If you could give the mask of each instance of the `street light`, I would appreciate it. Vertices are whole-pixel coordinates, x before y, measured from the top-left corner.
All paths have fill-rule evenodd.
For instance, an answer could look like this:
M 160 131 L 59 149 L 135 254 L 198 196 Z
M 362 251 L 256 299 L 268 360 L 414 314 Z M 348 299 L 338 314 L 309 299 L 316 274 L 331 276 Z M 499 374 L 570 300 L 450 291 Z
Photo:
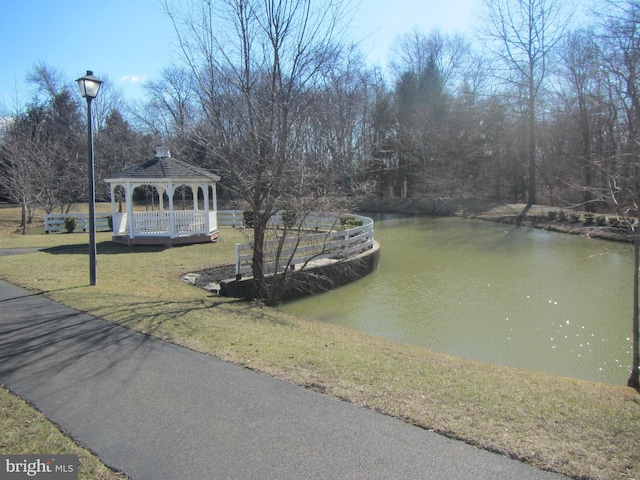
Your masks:
M 78 84 L 81 96 L 87 99 L 88 148 L 88 169 L 89 191 L 89 223 L 90 243 L 89 247 L 90 263 L 90 286 L 96 285 L 96 267 L 97 263 L 96 242 L 95 215 L 95 197 L 94 174 L 93 142 L 92 129 L 91 101 L 96 97 L 103 81 L 94 76 L 92 71 L 87 71 L 85 76 L 77 79 Z

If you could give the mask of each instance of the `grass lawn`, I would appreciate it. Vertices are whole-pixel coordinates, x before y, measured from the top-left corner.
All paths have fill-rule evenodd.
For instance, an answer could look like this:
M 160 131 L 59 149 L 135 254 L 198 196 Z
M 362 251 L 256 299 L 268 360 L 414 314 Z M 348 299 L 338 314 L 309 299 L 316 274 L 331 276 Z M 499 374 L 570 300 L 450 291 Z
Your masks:
M 26 235 L 0 234 L 0 248 L 42 247 L 42 252 L 0 258 L 0 278 L 33 291 L 43 292 L 51 299 L 113 322 L 325 393 L 376 410 L 491 451 L 498 452 L 542 468 L 578 478 L 607 479 L 640 479 L 640 396 L 632 389 L 473 362 L 400 344 L 328 324 L 300 318 L 254 304 L 218 297 L 180 281 L 182 274 L 233 262 L 233 245 L 245 239 L 241 231 L 223 227 L 219 243 L 168 248 L 158 247 L 127 247 L 110 243 L 110 234 L 98 233 L 98 285 L 88 287 L 88 234 Z M 49 453 L 47 444 L 28 435 L 29 423 L 10 406 L 15 400 L 7 394 L 0 396 L 2 419 L 0 430 L 13 432 L 0 438 L 0 453 L 29 449 L 19 453 Z M 16 209 L 0 208 L 0 217 L 8 217 Z

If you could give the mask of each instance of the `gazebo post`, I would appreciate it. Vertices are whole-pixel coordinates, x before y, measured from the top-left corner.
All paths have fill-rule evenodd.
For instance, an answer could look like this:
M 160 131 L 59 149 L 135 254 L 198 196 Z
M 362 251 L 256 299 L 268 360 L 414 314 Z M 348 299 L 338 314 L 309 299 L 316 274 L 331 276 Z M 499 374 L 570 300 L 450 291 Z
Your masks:
M 133 191 L 135 187 L 132 187 L 131 183 L 128 180 L 126 183 L 125 200 L 127 211 L 127 220 L 129 240 L 133 240 L 135 236 L 135 221 L 133 209 Z
M 211 184 L 212 204 L 212 210 L 214 214 L 213 218 L 215 223 L 212 227 L 210 224 L 210 229 L 216 230 L 218 229 L 217 218 L 217 189 L 216 184 L 215 182 Z
M 168 185 L 166 191 L 168 196 L 169 202 L 169 223 L 170 237 L 173 241 L 176 235 L 176 226 L 174 208 L 174 200 L 173 198 L 175 185 L 172 183 Z
M 210 217 L 209 212 L 210 214 L 209 201 L 209 186 L 210 185 L 206 184 L 201 185 L 203 194 L 205 218 L 205 234 L 209 236 L 211 232 L 210 223 Z
M 156 190 L 158 193 L 159 200 L 158 201 L 159 211 L 160 213 L 164 213 L 164 197 L 165 189 L 163 186 L 157 185 L 152 185 Z
M 190 185 L 189 186 L 192 192 L 193 202 L 193 210 L 198 212 L 199 208 L 198 202 L 199 198 L 199 186 L 197 185 L 192 185 L 194 184 Z
M 111 216 L 112 232 L 112 236 L 116 234 L 116 226 L 118 223 L 116 218 L 115 201 L 115 190 L 117 186 L 118 185 L 110 184 L 111 206 Z

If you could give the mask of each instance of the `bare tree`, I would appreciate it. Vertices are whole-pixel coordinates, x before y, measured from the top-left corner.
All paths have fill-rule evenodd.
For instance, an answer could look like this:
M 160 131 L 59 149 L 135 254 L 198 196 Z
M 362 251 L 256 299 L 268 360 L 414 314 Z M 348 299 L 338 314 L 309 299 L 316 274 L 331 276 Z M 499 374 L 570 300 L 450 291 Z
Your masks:
M 160 78 L 146 82 L 144 88 L 147 95 L 147 101 L 136 106 L 132 113 L 141 125 L 154 136 L 163 140 L 164 144 L 180 157 L 187 158 L 193 158 L 186 146 L 189 142 L 189 138 L 197 123 L 198 102 L 196 100 L 197 92 L 193 84 L 193 77 L 189 69 L 174 66 L 163 69 Z
M 389 66 L 397 79 L 408 71 L 416 73 L 422 72 L 432 64 L 439 70 L 443 83 L 451 93 L 455 91 L 461 86 L 466 64 L 471 54 L 471 43 L 461 34 L 446 34 L 436 28 L 427 34 L 416 26 L 411 30 L 396 37 L 391 47 L 393 58 Z
M 536 203 L 536 157 L 537 151 L 536 138 L 537 108 L 543 86 L 549 75 L 554 51 L 562 39 L 572 14 L 567 9 L 568 2 L 561 0 L 484 0 L 486 10 L 482 35 L 490 41 L 489 45 L 498 60 L 499 65 L 495 65 L 494 72 L 498 78 L 514 86 L 525 96 L 528 125 L 528 159 L 529 181 L 527 208 Z
M 370 111 L 366 132 L 368 147 L 365 159 L 367 179 L 374 184 L 375 192 L 380 196 L 391 196 L 394 190 L 394 185 L 398 179 L 398 158 L 396 146 L 396 140 L 397 130 L 395 120 L 393 95 L 387 88 L 381 75 L 378 73 L 373 75 L 371 88 Z
M 603 14 L 605 32 L 603 37 L 604 45 L 603 52 L 607 68 L 614 79 L 613 84 L 624 119 L 623 133 L 620 137 L 619 151 L 614 160 L 620 160 L 615 166 L 611 165 L 606 166 L 611 202 L 634 229 L 634 287 L 632 369 L 628 382 L 629 387 L 640 389 L 640 300 L 639 296 L 640 280 L 640 234 L 638 230 L 640 223 L 640 31 L 638 27 L 640 23 L 640 2 L 636 0 L 624 0 L 618 1 L 606 0 L 606 10 Z
M 332 65 L 341 53 L 347 9 L 342 1 L 316 3 L 311 0 L 225 0 L 215 3 L 204 0 L 191 0 L 182 9 L 166 1 L 164 7 L 176 30 L 181 56 L 192 75 L 204 118 L 197 138 L 215 158 L 219 172 L 231 182 L 230 186 L 248 205 L 254 216 L 252 273 L 255 279 L 263 279 L 264 242 L 269 220 L 275 212 L 289 204 L 290 197 L 309 194 L 309 190 L 301 191 L 302 186 L 310 187 L 309 180 L 300 169 L 294 168 L 301 160 L 300 130 L 296 128 L 312 111 L 312 107 L 318 96 L 314 94 L 323 84 Z
M 0 143 L 0 191 L 2 195 L 20 205 L 22 214 L 21 225 L 23 234 L 27 233 L 27 225 L 30 221 L 31 212 L 36 205 L 38 191 L 37 178 L 33 159 L 37 154 L 42 141 L 41 137 L 40 124 L 34 117 L 40 117 L 44 115 L 41 109 L 33 108 L 23 114 L 14 116 L 2 137 Z
M 62 77 L 56 70 L 38 63 L 28 75 L 28 80 L 35 88 L 33 100 L 24 113 L 17 113 L 5 136 L 3 143 L 3 186 L 8 195 L 23 206 L 23 228 L 26 221 L 24 215 L 35 205 L 41 206 L 48 214 L 58 208 L 62 211 L 69 208 L 82 197 L 85 191 L 86 166 L 81 153 L 83 141 L 80 105 L 70 88 L 61 81 Z
M 310 142 L 314 147 L 313 152 L 318 158 L 325 156 L 326 168 L 322 171 L 326 183 L 323 190 L 327 192 L 338 191 L 345 195 L 363 194 L 368 191 L 367 181 L 360 181 L 360 175 L 365 167 L 363 160 L 365 156 L 364 149 L 365 135 L 364 131 L 369 113 L 368 85 L 370 81 L 370 72 L 364 67 L 364 60 L 357 51 L 352 54 L 344 56 L 344 63 L 336 62 L 330 72 L 325 86 L 316 93 L 319 97 L 313 110 L 313 115 L 304 126 Z
M 580 201 L 587 211 L 596 212 L 597 203 L 592 191 L 599 182 L 597 163 L 603 158 L 609 157 L 615 153 L 603 144 L 604 140 L 608 135 L 604 134 L 611 117 L 610 112 L 611 105 L 607 99 L 607 77 L 606 70 L 602 68 L 602 61 L 596 31 L 592 28 L 575 30 L 569 33 L 564 41 L 561 55 L 562 61 L 562 73 L 559 79 L 564 79 L 560 86 L 557 97 L 560 103 L 557 107 L 560 116 L 569 117 L 567 126 L 558 129 L 558 125 L 553 125 L 558 135 L 571 136 L 567 154 L 571 157 L 560 163 L 571 166 L 576 175 L 570 175 L 571 171 L 565 170 L 564 179 L 565 183 L 574 183 L 581 186 L 578 190 L 582 192 L 582 197 L 573 203 Z
M 395 193 L 402 196 L 431 195 L 449 195 L 454 184 L 465 185 L 458 168 L 463 160 L 458 154 L 456 145 L 459 141 L 447 135 L 447 131 L 453 132 L 451 109 L 457 94 L 461 97 L 457 105 L 464 105 L 473 95 L 473 86 L 477 86 L 480 76 L 477 68 L 475 78 L 469 74 L 473 56 L 470 42 L 460 34 L 447 35 L 436 29 L 427 34 L 415 28 L 397 37 L 392 47 L 394 58 L 390 66 L 395 76 L 395 99 L 397 126 L 397 143 L 398 165 Z

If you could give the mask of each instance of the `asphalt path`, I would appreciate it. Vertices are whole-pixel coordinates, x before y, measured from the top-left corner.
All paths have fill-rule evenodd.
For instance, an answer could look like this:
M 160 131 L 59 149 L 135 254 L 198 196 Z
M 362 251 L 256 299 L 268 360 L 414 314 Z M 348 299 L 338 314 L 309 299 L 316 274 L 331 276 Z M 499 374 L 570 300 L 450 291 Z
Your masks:
M 0 380 L 8 389 L 34 405 L 75 440 L 96 453 L 108 465 L 135 479 L 163 480 L 234 479 L 488 479 L 553 480 L 561 477 L 419 428 L 390 417 L 255 372 L 94 318 L 0 281 Z

